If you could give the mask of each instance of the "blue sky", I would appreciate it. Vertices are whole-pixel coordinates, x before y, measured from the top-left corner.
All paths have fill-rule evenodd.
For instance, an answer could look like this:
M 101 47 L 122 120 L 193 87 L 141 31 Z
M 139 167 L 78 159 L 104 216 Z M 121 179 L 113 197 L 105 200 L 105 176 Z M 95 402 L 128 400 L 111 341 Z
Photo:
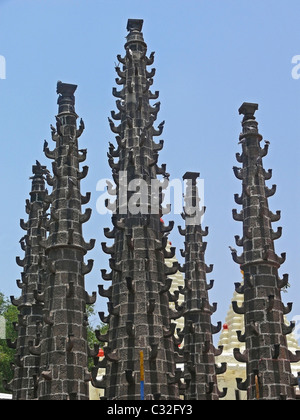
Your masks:
M 19 218 L 26 218 L 24 205 L 30 189 L 31 166 L 37 159 L 49 165 L 42 152 L 44 139 L 50 140 L 50 123 L 54 124 L 57 111 L 56 81 L 79 84 L 75 99 L 77 112 L 85 121 L 86 131 L 79 141 L 83 148 L 88 147 L 89 175 L 82 184 L 82 191 L 92 191 L 93 217 L 85 226 L 85 239 L 97 238 L 96 249 L 87 256 L 96 260 L 94 271 L 86 278 L 87 288 L 91 293 L 101 281 L 100 268 L 107 268 L 108 258 L 102 252 L 100 243 L 104 241 L 103 228 L 111 225 L 109 217 L 100 216 L 96 211 L 96 202 L 99 196 L 96 187 L 98 179 L 112 176 L 107 161 L 108 142 L 114 139 L 106 120 L 115 106 L 115 100 L 112 95 L 116 75 L 114 69 L 117 54 L 124 54 L 127 18 L 144 18 L 144 35 L 150 51 L 156 51 L 154 89 L 160 91 L 161 109 L 158 122 L 166 120 L 164 133 L 165 147 L 160 154 L 160 163 L 166 163 L 172 178 L 180 178 L 187 170 L 200 172 L 205 184 L 206 223 L 210 228 L 207 252 L 207 263 L 216 265 L 213 274 L 216 284 L 210 295 L 211 300 L 220 303 L 214 321 L 224 321 L 234 289 L 233 283 L 240 280 L 239 267 L 232 261 L 228 245 L 234 245 L 234 236 L 241 233 L 241 224 L 232 220 L 232 209 L 237 207 L 233 199 L 234 193 L 241 193 L 241 182 L 235 179 L 232 169 L 236 164 L 235 153 L 239 151 L 238 138 L 241 128 L 237 110 L 244 101 L 260 103 L 257 117 L 262 135 L 271 142 L 269 155 L 264 161 L 265 169 L 273 168 L 273 179 L 268 184 L 278 184 L 277 195 L 269 200 L 272 211 L 282 210 L 283 237 L 276 244 L 277 253 L 287 252 L 287 261 L 280 274 L 289 273 L 292 287 L 283 300 L 295 302 L 292 317 L 300 314 L 300 258 L 299 182 L 300 178 L 300 81 L 292 78 L 292 57 L 300 54 L 299 1 L 243 0 L 168 0 L 147 2 L 143 0 L 0 0 L 0 54 L 6 58 L 6 80 L 0 80 L 1 197 L 0 218 L 0 290 L 7 295 L 19 295 L 15 282 L 20 275 L 15 262 L 15 255 L 22 255 L 18 242 L 23 233 L 19 226 Z M 183 247 L 182 239 L 174 229 L 170 239 L 179 249 Z M 106 302 L 99 299 L 96 309 L 106 308 Z M 176 224 L 182 223 L 176 215 Z

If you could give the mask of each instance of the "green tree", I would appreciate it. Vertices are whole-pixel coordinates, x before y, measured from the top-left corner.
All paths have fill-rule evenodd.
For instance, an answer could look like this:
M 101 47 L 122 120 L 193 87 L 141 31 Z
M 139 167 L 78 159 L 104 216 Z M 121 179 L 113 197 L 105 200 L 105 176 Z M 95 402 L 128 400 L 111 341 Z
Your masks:
M 3 380 L 10 382 L 13 377 L 13 370 L 11 364 L 14 363 L 15 350 L 9 348 L 7 344 L 6 339 L 2 338 L 0 341 L 0 393 L 6 393 L 3 386 Z M 14 330 L 13 323 L 18 321 L 18 312 L 17 308 L 12 305 L 5 297 L 1 292 L 0 294 L 0 316 L 5 318 L 6 324 L 6 337 L 14 341 L 17 339 L 17 332 Z
M 96 314 L 94 305 L 91 305 L 87 306 L 87 312 L 89 319 L 89 323 L 87 335 L 88 340 L 88 344 L 91 349 L 93 349 L 95 344 L 99 345 L 99 341 L 97 339 L 95 334 L 95 330 L 100 330 L 101 334 L 103 335 L 107 333 L 108 329 L 108 325 L 102 324 L 102 323 L 99 325 L 93 326 L 93 321 L 96 317 Z M 93 358 L 89 358 L 89 369 L 90 369 L 94 366 L 94 362 Z M 104 343 L 100 343 L 100 348 L 103 348 Z
M 3 380 L 10 382 L 13 378 L 13 372 L 12 365 L 14 362 L 15 350 L 9 348 L 6 341 L 7 338 L 14 342 L 17 338 L 17 333 L 12 325 L 18 321 L 18 309 L 10 303 L 10 302 L 0 291 L 0 317 L 4 317 L 5 321 L 6 339 L 0 337 L 0 393 L 6 393 L 6 392 L 3 386 Z M 89 320 L 88 333 L 88 344 L 90 348 L 94 348 L 94 344 L 99 344 L 95 334 L 96 329 L 100 330 L 103 335 L 108 331 L 108 326 L 104 324 L 94 326 L 94 321 L 97 316 L 93 305 L 87 307 L 87 312 Z M 89 368 L 94 366 L 93 358 L 90 358 L 89 363 Z M 103 344 L 101 342 L 99 347 L 103 348 Z

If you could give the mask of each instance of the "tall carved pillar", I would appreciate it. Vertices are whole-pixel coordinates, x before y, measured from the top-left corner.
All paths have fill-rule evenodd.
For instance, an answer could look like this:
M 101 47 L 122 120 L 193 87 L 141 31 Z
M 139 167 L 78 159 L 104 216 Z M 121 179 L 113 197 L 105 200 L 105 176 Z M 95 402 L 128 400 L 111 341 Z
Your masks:
M 101 321 L 109 323 L 109 333 L 98 340 L 107 342 L 104 361 L 95 367 L 93 374 L 93 382 L 95 386 L 105 388 L 107 400 L 137 400 L 141 398 L 140 381 L 140 356 L 143 351 L 145 374 L 144 387 L 145 399 L 156 399 L 173 400 L 179 398 L 178 387 L 180 376 L 175 370 L 176 353 L 174 349 L 173 332 L 171 320 L 181 316 L 178 312 L 169 310 L 169 297 L 168 292 L 171 286 L 168 276 L 177 272 L 177 264 L 169 268 L 165 265 L 167 238 L 165 233 L 172 229 L 173 224 L 166 228 L 160 220 L 162 213 L 162 189 L 166 182 L 160 182 L 157 178 L 158 173 L 166 177 L 165 166 L 157 167 L 158 152 L 163 146 L 163 140 L 158 145 L 152 138 L 162 134 L 164 122 L 156 129 L 152 126 L 157 117 L 160 106 L 159 102 L 152 106 L 150 100 L 158 98 L 159 93 L 150 91 L 155 71 L 146 68 L 154 63 L 154 53 L 147 57 L 147 47 L 143 38 L 142 29 L 143 21 L 130 19 L 128 23 L 128 32 L 125 57 L 117 56 L 124 68 L 116 67 L 118 85 L 122 86 L 120 91 L 113 89 L 114 96 L 118 98 L 117 103 L 118 113 L 112 111 L 112 118 L 120 123 L 117 127 L 110 118 L 109 122 L 112 130 L 117 136 L 118 149 L 110 145 L 109 160 L 116 186 L 116 191 L 109 185 L 109 191 L 117 196 L 115 205 L 108 202 L 108 206 L 117 210 L 112 219 L 114 226 L 113 230 L 105 229 L 106 238 L 114 239 L 114 244 L 109 247 L 103 242 L 103 251 L 111 255 L 110 263 L 111 273 L 103 272 L 103 280 L 113 282 L 107 290 L 100 284 L 99 289 L 101 295 L 109 298 L 108 309 L 108 316 L 100 313 Z M 107 376 L 101 381 L 96 381 L 97 371 L 100 366 L 107 366 Z M 173 248 L 170 257 L 175 254 Z
M 45 201 L 51 203 L 51 217 L 49 225 L 49 236 L 43 244 L 47 258 L 47 266 L 48 270 L 43 295 L 44 306 L 43 319 L 44 323 L 40 348 L 41 356 L 41 366 L 38 396 L 40 400 L 88 400 L 88 383 L 90 376 L 87 368 L 88 364 L 87 323 L 86 304 L 94 303 L 97 295 L 89 296 L 85 290 L 84 276 L 92 269 L 93 261 L 89 260 L 88 264 L 84 264 L 84 257 L 88 251 L 94 247 L 95 241 L 85 242 L 82 233 L 82 225 L 89 220 L 91 213 L 91 208 L 82 213 L 81 206 L 89 201 L 90 193 L 85 197 L 81 195 L 80 186 L 81 180 L 86 177 L 88 169 L 85 165 L 81 171 L 78 165 L 86 159 L 86 150 L 78 150 L 78 139 L 85 128 L 82 119 L 78 130 L 76 122 L 78 117 L 75 111 L 75 93 L 77 86 L 58 82 L 57 87 L 59 111 L 56 120 L 56 129 L 52 127 L 52 138 L 57 146 L 51 152 L 45 142 L 44 150 L 47 157 L 53 160 L 53 177 L 48 176 L 48 182 L 53 188 L 52 194 L 45 196 Z
M 200 210 L 199 203 L 200 201 L 197 184 L 198 173 L 187 172 L 182 179 L 187 180 L 187 187 L 183 217 L 185 221 L 185 229 L 178 229 L 185 238 L 185 286 L 183 291 L 185 298 L 185 310 L 184 315 L 185 319 L 184 336 L 185 370 L 185 380 L 186 384 L 185 399 L 190 400 L 216 400 L 225 396 L 227 391 L 219 392 L 217 382 L 217 375 L 226 372 L 226 363 L 217 368 L 214 358 L 222 353 L 222 349 L 215 349 L 213 342 L 213 335 L 221 331 L 221 323 L 214 327 L 211 322 L 211 317 L 217 308 L 217 304 L 210 305 L 208 292 L 213 286 L 213 282 L 207 283 L 206 274 L 212 271 L 213 266 L 207 266 L 205 262 L 205 253 L 207 245 L 202 238 L 208 235 L 208 228 L 203 230 L 201 224 L 201 218 L 205 209 Z
M 246 352 L 242 354 L 238 349 L 233 350 L 238 361 L 247 363 L 247 379 L 245 383 L 238 379 L 238 388 L 247 392 L 249 400 L 277 400 L 284 399 L 293 400 L 295 396 L 294 386 L 298 383 L 291 373 L 290 363 L 300 360 L 299 355 L 295 356 L 288 350 L 286 335 L 292 332 L 294 325 L 287 326 L 284 322 L 284 315 L 290 312 L 292 308 L 292 303 L 285 307 L 281 298 L 281 289 L 287 285 L 288 278 L 287 274 L 281 280 L 277 272 L 286 259 L 286 254 L 276 255 L 274 241 L 282 235 L 282 227 L 275 232 L 272 228 L 272 223 L 280 220 L 280 210 L 273 214 L 269 209 L 268 198 L 274 195 L 276 191 L 276 184 L 271 189 L 267 187 L 265 181 L 271 179 L 272 171 L 265 171 L 263 167 L 263 158 L 267 155 L 270 143 L 266 141 L 263 149 L 260 144 L 263 139 L 258 130 L 258 124 L 254 115 L 258 108 L 258 104 L 244 103 L 240 109 L 240 114 L 245 115 L 242 124 L 243 130 L 240 136 L 240 143 L 242 147 L 242 154 L 237 154 L 237 161 L 242 164 L 241 168 L 234 167 L 234 172 L 237 178 L 241 180 L 243 185 L 242 196 L 235 195 L 236 204 L 242 205 L 242 212 L 233 211 L 234 219 L 243 223 L 243 238 L 236 236 L 237 245 L 243 247 L 243 254 L 239 257 L 233 248 L 232 253 L 234 261 L 239 264 L 244 272 L 245 278 L 244 284 L 237 284 L 236 289 L 238 293 L 244 294 L 244 305 L 240 308 L 237 303 L 233 302 L 233 310 L 239 314 L 244 314 L 245 324 L 245 332 L 238 331 L 239 340 L 246 344 Z
M 17 343 L 8 342 L 9 346 L 16 349 L 16 353 L 14 373 L 14 379 L 10 385 L 13 395 L 13 400 L 32 400 L 37 398 L 37 379 L 39 375 L 39 365 L 40 361 L 39 352 L 35 352 L 35 346 L 39 344 L 41 331 L 43 306 L 41 302 L 36 299 L 38 292 L 42 290 L 44 279 L 44 265 L 45 261 L 44 250 L 39 243 L 46 238 L 46 217 L 44 213 L 44 198 L 46 193 L 44 177 L 47 172 L 46 167 L 37 162 L 33 168 L 32 187 L 30 195 L 30 200 L 26 200 L 26 211 L 29 216 L 27 223 L 22 219 L 20 224 L 27 234 L 19 241 L 24 252 L 25 250 L 25 259 L 16 258 L 19 266 L 23 267 L 22 280 L 17 280 L 17 284 L 22 292 L 20 298 L 16 299 L 11 295 L 12 304 L 18 307 L 19 311 L 18 322 L 16 326 L 18 334 Z

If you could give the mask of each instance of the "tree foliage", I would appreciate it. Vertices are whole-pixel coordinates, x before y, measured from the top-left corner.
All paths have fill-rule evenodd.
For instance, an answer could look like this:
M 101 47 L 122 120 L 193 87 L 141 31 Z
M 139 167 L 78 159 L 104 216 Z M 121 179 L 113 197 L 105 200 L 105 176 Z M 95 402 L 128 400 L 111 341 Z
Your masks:
M 5 338 L 0 339 L 0 393 L 6 393 L 3 386 L 3 380 L 10 382 L 13 378 L 13 367 L 15 355 L 15 350 L 9 348 Z M 5 321 L 6 338 L 12 339 L 13 343 L 17 338 L 17 333 L 14 329 L 14 323 L 18 323 L 18 309 L 10 303 L 10 302 L 0 291 L 0 317 L 4 317 Z M 94 326 L 95 322 L 96 314 L 94 306 L 92 305 L 87 307 L 87 312 L 89 319 L 89 323 L 87 335 L 89 348 L 93 348 L 95 344 L 99 344 L 99 343 L 95 335 L 95 329 L 99 329 L 104 335 L 109 327 L 103 324 L 101 325 Z M 89 369 L 94 365 L 92 357 L 89 361 Z
M 5 338 L 1 338 L 0 341 L 0 392 L 5 393 L 3 385 L 3 380 L 11 381 L 13 377 L 13 372 L 12 365 L 14 362 L 15 350 L 9 348 Z M 6 337 L 14 341 L 17 339 L 17 333 L 14 329 L 13 324 L 18 321 L 18 312 L 17 308 L 12 305 L 5 297 L 1 292 L 0 294 L 0 316 L 5 318 L 6 323 L 5 327 L 6 331 Z
M 107 333 L 108 329 L 108 325 L 102 324 L 101 322 L 101 325 L 93 326 L 93 320 L 95 319 L 96 315 L 94 305 L 89 305 L 87 308 L 87 312 L 89 319 L 89 323 L 87 335 L 88 340 L 88 344 L 91 349 L 93 349 L 95 345 L 99 345 L 99 341 L 97 339 L 95 335 L 95 330 L 100 330 L 101 334 L 103 335 Z M 89 358 L 89 369 L 90 369 L 94 366 L 94 362 L 93 358 Z M 104 343 L 100 343 L 100 348 L 103 348 Z

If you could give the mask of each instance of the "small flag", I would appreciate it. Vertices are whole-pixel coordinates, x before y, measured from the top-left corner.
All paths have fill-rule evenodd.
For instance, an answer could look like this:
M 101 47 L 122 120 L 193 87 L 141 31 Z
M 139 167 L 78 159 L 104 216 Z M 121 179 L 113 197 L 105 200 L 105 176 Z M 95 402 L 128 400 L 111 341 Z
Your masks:
M 144 352 L 142 351 L 140 351 L 140 392 L 142 402 L 144 399 L 144 382 L 145 378 L 144 369 Z

